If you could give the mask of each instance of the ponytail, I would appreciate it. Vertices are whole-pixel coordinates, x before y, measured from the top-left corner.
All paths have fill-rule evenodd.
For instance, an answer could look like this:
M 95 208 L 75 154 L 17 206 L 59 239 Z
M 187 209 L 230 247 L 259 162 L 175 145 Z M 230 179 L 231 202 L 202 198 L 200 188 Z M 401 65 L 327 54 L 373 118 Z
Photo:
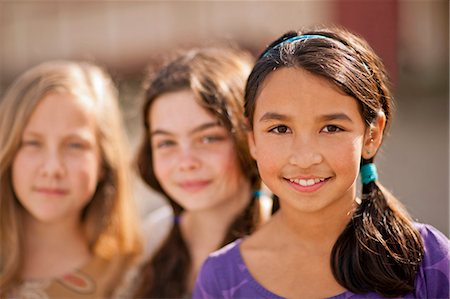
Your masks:
M 355 293 L 363 293 L 374 291 L 385 297 L 396 297 L 413 291 L 415 278 L 424 250 L 422 241 L 409 216 L 398 201 L 391 195 L 375 180 L 371 180 L 362 184 L 362 196 L 360 204 L 354 213 L 352 218 L 334 245 L 331 256 L 331 266 L 333 274 L 337 281 L 347 289 Z M 372 164 L 372 159 L 367 160 L 363 159 L 362 165 Z

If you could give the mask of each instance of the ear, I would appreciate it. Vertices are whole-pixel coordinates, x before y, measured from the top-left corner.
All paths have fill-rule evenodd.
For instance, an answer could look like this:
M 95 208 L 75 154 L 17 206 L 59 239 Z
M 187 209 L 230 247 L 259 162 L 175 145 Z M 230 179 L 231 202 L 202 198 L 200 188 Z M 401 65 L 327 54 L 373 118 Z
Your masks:
M 375 120 L 367 127 L 364 138 L 364 143 L 363 147 L 362 156 L 366 160 L 374 157 L 378 150 L 382 142 L 384 129 L 386 122 L 386 117 L 384 112 L 379 112 Z

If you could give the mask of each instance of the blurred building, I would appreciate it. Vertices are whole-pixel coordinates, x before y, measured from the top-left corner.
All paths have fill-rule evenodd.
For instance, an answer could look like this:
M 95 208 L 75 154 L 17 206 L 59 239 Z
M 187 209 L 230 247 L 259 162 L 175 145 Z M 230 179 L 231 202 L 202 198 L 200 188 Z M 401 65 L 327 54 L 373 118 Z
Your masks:
M 394 83 L 397 111 L 392 129 L 378 158 L 381 180 L 408 208 L 415 219 L 434 225 L 448 235 L 450 230 L 449 209 L 449 3 L 445 0 L 414 1 L 378 0 L 267 1 L 263 2 L 249 1 L 147 1 L 38 1 L 2 0 L 0 4 L 0 97 L 15 77 L 28 68 L 48 59 L 79 59 L 97 62 L 111 72 L 120 89 L 122 105 L 131 143 L 135 147 L 140 131 L 139 91 L 145 68 L 161 62 L 161 58 L 175 51 L 192 47 L 218 44 L 234 44 L 257 54 L 271 41 L 285 31 L 315 24 L 340 24 L 364 36 L 386 63 Z M 162 202 L 146 191 L 138 191 L 139 202 L 150 210 Z

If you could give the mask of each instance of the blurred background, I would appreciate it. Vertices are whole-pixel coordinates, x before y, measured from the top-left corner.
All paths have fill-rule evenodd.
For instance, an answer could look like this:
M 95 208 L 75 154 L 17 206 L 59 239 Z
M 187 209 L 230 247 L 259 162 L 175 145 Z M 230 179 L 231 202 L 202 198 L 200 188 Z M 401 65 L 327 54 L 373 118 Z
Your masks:
M 0 0 L 0 97 L 14 79 L 29 67 L 49 59 L 78 59 L 98 63 L 111 73 L 119 88 L 121 104 L 133 153 L 141 135 L 140 90 L 145 68 L 159 64 L 170 53 L 192 47 L 216 45 L 236 45 L 257 55 L 273 40 L 286 31 L 312 25 L 342 25 L 366 38 L 386 64 L 391 76 L 397 109 L 392 128 L 377 159 L 381 182 L 403 202 L 416 220 L 434 225 L 448 236 L 450 231 L 449 182 L 449 2 L 445 0 L 383 0 L 255 1 L 41 1 Z M 143 216 L 163 204 L 162 200 L 136 180 L 137 201 Z

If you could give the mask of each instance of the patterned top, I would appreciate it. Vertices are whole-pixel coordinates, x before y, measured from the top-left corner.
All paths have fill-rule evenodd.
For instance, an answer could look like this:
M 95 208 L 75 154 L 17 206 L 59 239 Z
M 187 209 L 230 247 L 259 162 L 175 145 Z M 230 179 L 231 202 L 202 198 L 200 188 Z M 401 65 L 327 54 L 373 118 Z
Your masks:
M 244 298 L 248 299 L 253 298 L 271 298 L 280 299 L 284 298 L 271 292 L 256 281 L 249 271 L 244 261 L 240 252 L 240 245 L 242 240 L 239 239 L 210 255 L 204 264 L 198 277 L 194 292 L 193 298 Z M 450 298 L 450 240 L 435 228 L 429 225 L 417 224 L 417 227 L 424 241 L 425 253 L 420 267 L 415 280 L 415 291 L 400 298 Z M 344 292 L 328 299 L 384 298 L 380 295 L 375 293 L 359 294 L 355 294 L 349 291 Z
M 112 298 L 115 290 L 121 283 L 123 277 L 122 272 L 128 268 L 131 258 L 119 257 L 109 260 L 98 257 L 93 257 L 89 262 L 82 267 L 60 277 L 40 280 L 27 280 L 14 289 L 13 293 L 8 295 L 7 298 L 34 299 L 41 299 L 60 298 L 71 299 L 94 298 Z

